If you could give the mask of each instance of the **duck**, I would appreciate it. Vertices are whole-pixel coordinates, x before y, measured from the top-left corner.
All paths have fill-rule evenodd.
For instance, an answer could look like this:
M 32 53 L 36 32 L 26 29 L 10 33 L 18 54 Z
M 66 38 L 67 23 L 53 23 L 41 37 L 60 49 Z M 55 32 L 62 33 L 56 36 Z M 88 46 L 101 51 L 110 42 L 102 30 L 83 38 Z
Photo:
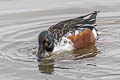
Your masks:
M 98 12 L 101 12 L 99 11 L 95 11 L 91 13 L 86 15 L 82 16 L 72 19 L 70 19 L 59 22 L 56 24 L 49 27 L 48 30 L 40 32 L 40 34 L 38 36 L 38 43 L 39 47 L 38 48 L 38 52 L 37 56 L 39 61 L 42 60 L 45 55 L 45 54 L 47 51 L 50 55 L 53 51 L 58 50 L 66 49 L 69 50 L 74 50 L 86 47 L 87 46 L 90 44 L 95 44 L 96 41 L 98 37 L 98 33 L 97 32 L 98 30 L 96 28 L 96 17 Z M 58 49 L 55 48 L 58 47 Z

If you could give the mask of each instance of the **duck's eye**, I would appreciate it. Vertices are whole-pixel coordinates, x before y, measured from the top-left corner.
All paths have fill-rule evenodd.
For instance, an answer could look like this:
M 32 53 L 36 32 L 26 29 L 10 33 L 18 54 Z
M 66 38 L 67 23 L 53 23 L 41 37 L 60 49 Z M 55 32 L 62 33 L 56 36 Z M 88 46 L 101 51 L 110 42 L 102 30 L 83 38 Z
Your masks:
M 48 42 L 48 38 L 47 37 L 45 41 Z

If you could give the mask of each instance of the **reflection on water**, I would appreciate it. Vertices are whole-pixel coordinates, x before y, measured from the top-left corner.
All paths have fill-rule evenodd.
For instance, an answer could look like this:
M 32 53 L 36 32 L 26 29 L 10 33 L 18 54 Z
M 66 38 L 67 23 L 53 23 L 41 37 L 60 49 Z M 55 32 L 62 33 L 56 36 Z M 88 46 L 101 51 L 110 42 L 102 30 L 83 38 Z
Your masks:
M 75 57 L 76 60 L 79 59 L 87 58 L 94 57 L 97 55 L 97 51 L 98 51 L 95 45 L 94 44 L 90 44 L 92 45 L 88 45 L 87 47 L 81 49 L 75 50 L 74 49 L 74 54 L 76 54 Z
M 54 60 L 50 59 L 52 60 L 43 60 L 43 61 L 39 63 L 38 67 L 41 73 L 52 74 L 52 73 L 54 70 Z
M 50 57 L 45 58 L 40 62 L 39 63 L 38 67 L 41 73 L 51 74 L 55 71 L 54 68 L 66 69 L 70 69 L 69 68 L 59 67 L 54 67 L 55 61 L 58 61 L 58 59 L 61 60 L 66 60 L 64 59 L 69 60 L 75 60 L 87 58 L 94 57 L 97 55 L 97 49 L 95 45 L 93 44 L 89 45 L 87 47 L 80 49 L 69 52 L 62 52 L 58 54 L 55 54 Z

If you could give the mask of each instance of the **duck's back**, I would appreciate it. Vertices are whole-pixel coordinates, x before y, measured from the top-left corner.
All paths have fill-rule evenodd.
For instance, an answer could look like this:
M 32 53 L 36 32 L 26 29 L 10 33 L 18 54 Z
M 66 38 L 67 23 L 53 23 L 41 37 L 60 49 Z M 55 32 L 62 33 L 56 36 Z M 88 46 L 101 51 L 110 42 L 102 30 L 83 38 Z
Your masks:
M 96 11 L 92 13 L 87 15 L 78 17 L 73 19 L 66 20 L 58 23 L 55 25 L 52 26 L 47 30 L 51 32 L 56 40 L 59 41 L 60 38 L 62 37 L 68 32 L 72 30 L 76 30 L 75 29 L 83 27 L 85 24 L 91 24 L 89 25 L 95 24 L 96 20 L 96 16 L 98 12 Z

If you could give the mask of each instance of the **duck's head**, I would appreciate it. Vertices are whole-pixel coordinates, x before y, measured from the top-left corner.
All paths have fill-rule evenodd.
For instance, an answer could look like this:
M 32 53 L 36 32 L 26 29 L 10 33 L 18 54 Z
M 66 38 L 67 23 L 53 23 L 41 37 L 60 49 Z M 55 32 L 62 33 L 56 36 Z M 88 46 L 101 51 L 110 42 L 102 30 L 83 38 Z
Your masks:
M 54 38 L 52 34 L 50 34 L 52 33 L 48 31 L 44 31 L 40 33 L 38 37 L 39 46 L 38 51 L 38 56 L 37 54 L 38 58 L 39 62 L 44 56 L 46 51 L 48 52 L 52 52 L 54 48 Z

